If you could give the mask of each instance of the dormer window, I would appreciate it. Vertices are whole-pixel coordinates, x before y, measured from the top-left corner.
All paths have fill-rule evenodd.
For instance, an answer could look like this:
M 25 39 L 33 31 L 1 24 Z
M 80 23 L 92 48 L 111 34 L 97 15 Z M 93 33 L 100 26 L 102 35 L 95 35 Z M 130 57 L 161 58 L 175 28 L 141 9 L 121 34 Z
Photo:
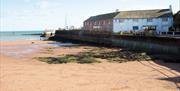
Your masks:
M 122 23 L 126 20 L 124 19 L 119 19 L 119 22 Z
M 163 22 L 167 22 L 168 20 L 168 18 L 167 17 L 163 17 L 162 20 Z

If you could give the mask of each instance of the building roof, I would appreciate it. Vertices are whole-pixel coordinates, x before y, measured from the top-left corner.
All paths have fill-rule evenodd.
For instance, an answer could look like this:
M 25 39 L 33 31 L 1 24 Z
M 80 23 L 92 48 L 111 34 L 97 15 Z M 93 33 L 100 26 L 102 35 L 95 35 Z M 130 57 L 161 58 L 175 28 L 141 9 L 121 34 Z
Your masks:
M 180 25 L 180 11 L 178 11 L 174 16 L 174 24 L 176 25 Z
M 160 17 L 173 16 L 173 14 L 171 10 L 172 9 L 156 9 L 152 10 L 141 10 L 125 11 L 116 12 L 105 14 L 94 16 L 91 17 L 84 21 L 92 21 L 103 20 L 117 18 L 155 18 Z
M 169 16 L 173 16 L 171 9 L 155 9 L 153 10 L 141 10 L 127 11 L 120 11 L 120 13 L 114 18 L 153 18 L 162 17 Z
M 113 13 L 103 14 L 101 15 L 93 16 L 89 18 L 86 20 L 84 21 L 95 21 L 100 20 L 113 19 L 117 14 L 118 16 L 119 12 L 115 12 Z
M 174 17 L 177 16 L 179 16 L 180 14 L 180 9 L 175 15 L 174 13 Z

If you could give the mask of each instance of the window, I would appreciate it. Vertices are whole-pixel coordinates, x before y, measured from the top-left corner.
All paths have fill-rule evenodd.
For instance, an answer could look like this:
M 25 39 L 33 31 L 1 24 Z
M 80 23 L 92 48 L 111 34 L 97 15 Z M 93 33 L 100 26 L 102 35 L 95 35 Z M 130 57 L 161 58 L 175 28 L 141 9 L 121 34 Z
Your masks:
M 115 19 L 115 23 L 116 21 L 118 24 L 119 20 L 120 19 Z
M 99 20 L 97 25 L 100 25 L 100 21 Z
M 110 19 L 108 24 L 111 24 L 111 20 Z
M 108 24 L 108 20 L 106 20 L 106 24 Z
M 88 25 L 88 22 L 85 22 L 85 25 Z
M 153 18 L 149 18 L 148 17 L 147 22 L 153 22 Z
M 95 20 L 94 25 L 97 25 L 97 22 Z
M 119 19 L 119 23 L 120 21 L 121 23 L 125 21 L 125 19 Z
M 112 20 L 106 20 L 106 24 L 111 24 Z
M 133 30 L 139 30 L 139 27 L 137 26 L 133 26 Z
M 102 21 L 99 21 L 99 25 L 102 25 Z
M 138 19 L 133 19 L 133 22 L 138 22 Z
M 144 25 L 143 28 L 143 30 L 154 30 L 155 31 L 157 26 L 151 25 Z
M 106 20 L 104 20 L 104 26 L 106 24 Z
M 99 25 L 102 25 L 103 24 L 102 21 L 99 21 Z
M 163 17 L 162 20 L 163 22 L 167 22 L 168 20 L 168 18 L 167 17 Z

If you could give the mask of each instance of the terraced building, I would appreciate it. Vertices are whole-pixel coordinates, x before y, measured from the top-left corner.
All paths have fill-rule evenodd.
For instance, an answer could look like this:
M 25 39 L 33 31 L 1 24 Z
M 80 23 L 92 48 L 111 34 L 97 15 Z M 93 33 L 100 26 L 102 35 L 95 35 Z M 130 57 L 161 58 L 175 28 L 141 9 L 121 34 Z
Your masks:
M 144 10 L 139 10 L 127 11 L 123 11 L 111 13 L 94 16 L 93 16 L 88 19 L 84 21 L 84 30 L 88 30 L 93 31 L 93 30 L 104 31 L 123 32 L 130 31 L 136 32 L 140 31 L 151 30 L 157 33 L 164 32 L 168 32 L 170 27 L 174 26 L 173 25 L 173 15 L 171 7 L 171 5 L 169 9 L 162 9 Z

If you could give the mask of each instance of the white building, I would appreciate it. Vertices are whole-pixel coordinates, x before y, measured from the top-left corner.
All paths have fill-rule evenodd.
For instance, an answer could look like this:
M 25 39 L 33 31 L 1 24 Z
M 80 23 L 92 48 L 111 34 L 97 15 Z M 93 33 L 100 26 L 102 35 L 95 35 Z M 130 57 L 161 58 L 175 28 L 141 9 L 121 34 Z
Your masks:
M 120 13 L 116 16 L 114 17 L 113 24 L 113 32 L 117 32 L 132 31 L 136 32 L 137 31 L 149 30 L 153 30 L 158 33 L 161 32 L 168 32 L 169 28 L 172 27 L 173 23 L 173 15 L 171 7 L 171 5 L 169 9 L 160 9 L 148 10 L 144 10 L 128 11 L 120 11 Z

